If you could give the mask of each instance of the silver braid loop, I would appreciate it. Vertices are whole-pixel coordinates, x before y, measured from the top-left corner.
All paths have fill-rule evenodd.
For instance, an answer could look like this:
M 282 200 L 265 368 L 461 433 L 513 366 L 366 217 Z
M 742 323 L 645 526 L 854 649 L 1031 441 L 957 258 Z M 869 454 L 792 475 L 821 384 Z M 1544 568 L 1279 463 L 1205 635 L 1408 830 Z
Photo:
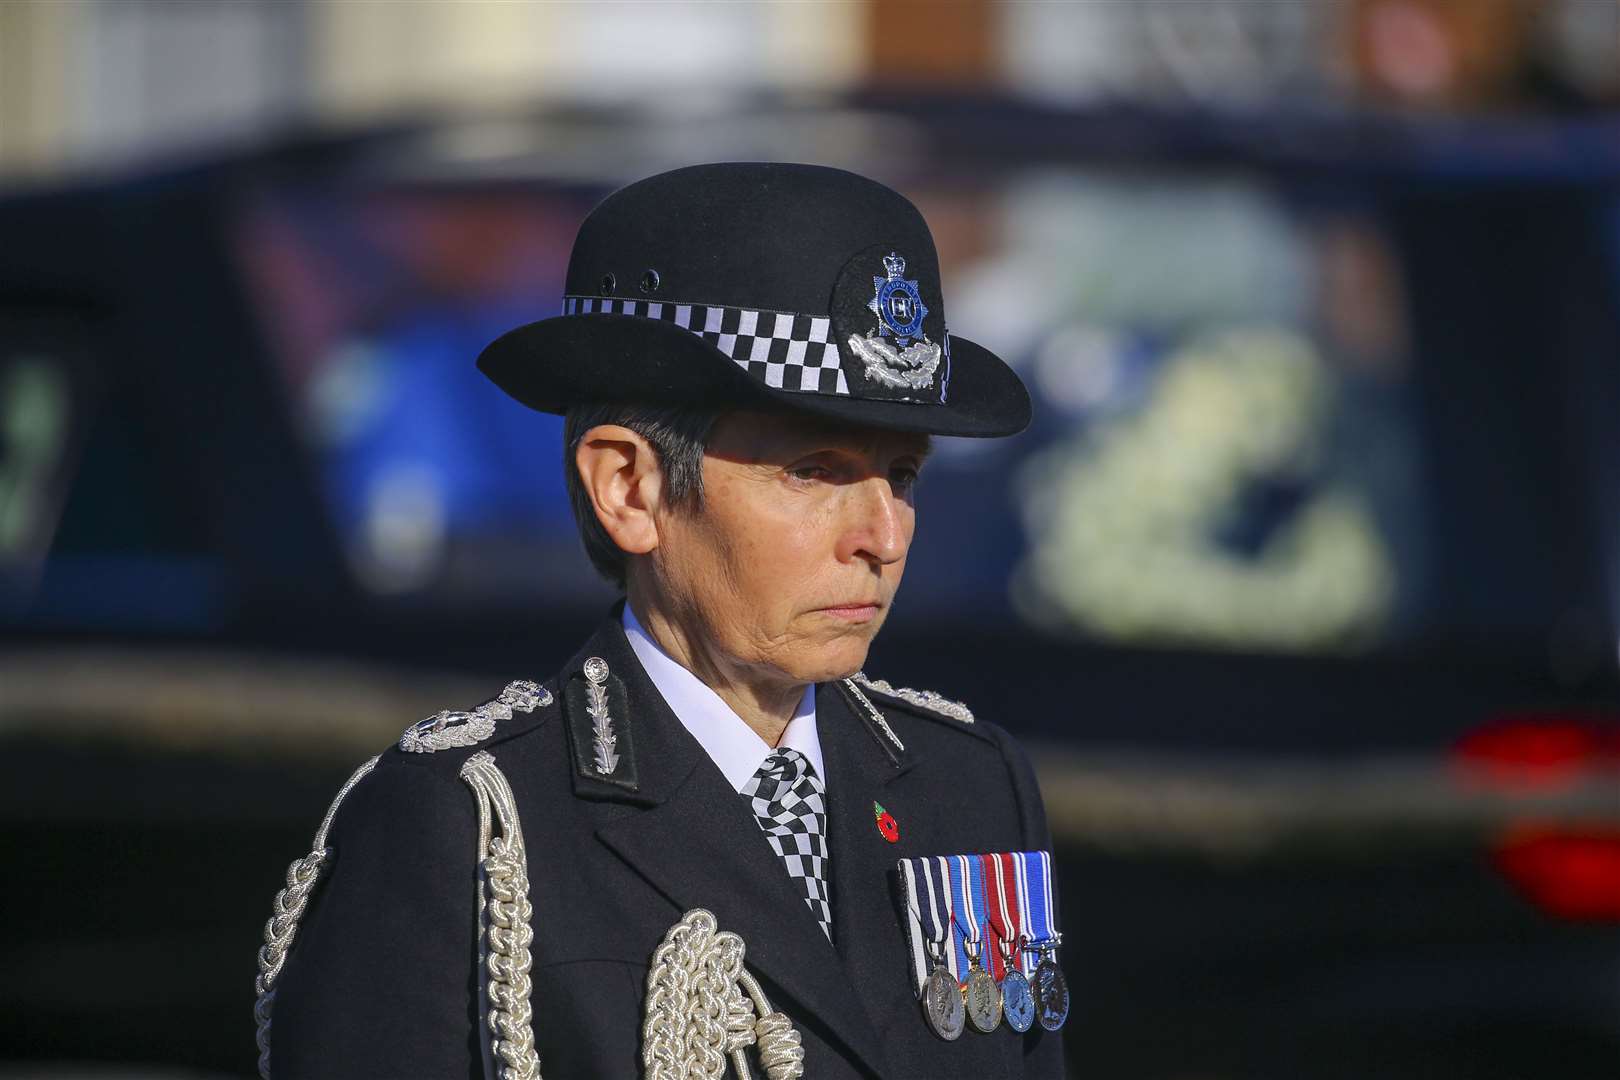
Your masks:
M 803 1074 L 803 1052 L 799 1036 L 786 1016 L 773 1010 L 757 981 L 744 968 L 745 944 L 735 933 L 718 931 L 715 917 L 705 909 L 692 909 L 673 925 L 653 956 L 647 984 L 642 1057 L 645 1080 L 720 1080 L 729 1056 L 740 1080 L 752 1080 L 744 1049 L 754 1045 L 769 1080 L 798 1080 Z
M 770 1080 L 785 1080 L 802 1077 L 804 1052 L 797 1032 L 792 1028 L 790 1020 L 781 1012 L 770 1012 L 760 1017 L 755 1028 L 760 1060 Z
M 532 910 L 526 866 L 526 852 L 515 801 L 509 784 L 490 753 L 482 751 L 470 756 L 459 773 L 476 795 L 479 811 L 479 857 L 482 874 L 481 901 L 486 994 L 482 1007 L 491 1038 L 487 1045 L 493 1072 L 502 1080 L 540 1080 L 539 1058 L 534 1043 L 530 972 L 532 964 Z
M 287 885 L 275 897 L 272 916 L 265 926 L 264 943 L 258 953 L 258 973 L 255 984 L 256 996 L 254 1011 L 256 1026 L 256 1041 L 259 1051 L 259 1075 L 265 1080 L 270 1079 L 270 1034 L 276 982 L 285 963 L 313 890 L 330 855 L 325 841 L 340 804 L 352 788 L 375 767 L 378 757 L 373 757 L 364 763 L 353 773 L 334 798 L 316 834 L 311 852 L 291 864 L 287 873 Z

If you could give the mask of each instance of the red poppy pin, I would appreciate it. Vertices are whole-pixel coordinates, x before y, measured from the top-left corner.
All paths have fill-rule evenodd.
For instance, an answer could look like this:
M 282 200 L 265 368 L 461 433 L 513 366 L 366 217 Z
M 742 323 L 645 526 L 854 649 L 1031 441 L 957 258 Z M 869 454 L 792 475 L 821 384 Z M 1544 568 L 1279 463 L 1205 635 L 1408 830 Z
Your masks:
M 874 802 L 873 806 L 878 830 L 885 839 L 892 844 L 899 840 L 899 826 L 897 821 L 881 804 Z

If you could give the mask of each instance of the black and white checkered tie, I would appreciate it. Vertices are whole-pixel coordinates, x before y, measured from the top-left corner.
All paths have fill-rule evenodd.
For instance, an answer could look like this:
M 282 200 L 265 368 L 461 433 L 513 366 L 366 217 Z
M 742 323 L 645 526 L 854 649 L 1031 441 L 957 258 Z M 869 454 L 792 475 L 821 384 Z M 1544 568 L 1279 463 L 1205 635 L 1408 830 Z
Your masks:
M 830 900 L 827 884 L 826 804 L 823 783 L 803 753 L 790 748 L 773 751 L 741 790 L 749 801 L 756 819 L 791 876 L 805 893 L 805 900 L 831 942 Z

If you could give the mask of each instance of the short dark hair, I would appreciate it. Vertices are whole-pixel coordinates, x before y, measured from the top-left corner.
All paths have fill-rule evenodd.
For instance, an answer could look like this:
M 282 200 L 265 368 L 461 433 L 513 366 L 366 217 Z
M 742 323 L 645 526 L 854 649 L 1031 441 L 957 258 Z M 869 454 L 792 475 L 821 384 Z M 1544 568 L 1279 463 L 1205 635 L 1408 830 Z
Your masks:
M 685 406 L 664 406 L 633 402 L 590 402 L 571 405 L 565 416 L 563 462 L 567 492 L 585 552 L 598 572 L 621 591 L 626 587 L 628 557 L 602 526 L 578 473 L 574 455 L 588 430 L 599 425 L 619 425 L 638 433 L 652 445 L 664 475 L 663 495 L 673 507 L 698 510 L 702 506 L 702 460 L 712 428 L 720 414 L 714 410 Z

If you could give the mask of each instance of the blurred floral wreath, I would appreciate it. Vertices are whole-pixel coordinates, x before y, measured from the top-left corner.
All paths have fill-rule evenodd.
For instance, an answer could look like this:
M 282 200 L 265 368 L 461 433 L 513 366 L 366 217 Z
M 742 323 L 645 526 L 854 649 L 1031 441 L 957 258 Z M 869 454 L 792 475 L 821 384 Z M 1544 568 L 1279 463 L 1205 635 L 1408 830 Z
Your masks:
M 1073 624 L 1110 640 L 1292 649 L 1326 649 L 1354 644 L 1372 635 L 1387 617 L 1394 595 L 1394 570 L 1369 510 L 1355 492 L 1319 474 L 1321 420 L 1332 401 L 1332 378 L 1309 340 L 1283 329 L 1216 330 L 1194 338 L 1167 359 L 1146 405 L 1132 415 L 1106 422 L 1030 461 L 1020 479 L 1032 553 L 1019 571 L 1013 596 L 1023 611 L 1038 622 Z M 1304 495 L 1252 553 L 1234 551 L 1218 542 L 1219 529 L 1234 515 L 1249 484 L 1278 477 L 1296 480 Z

